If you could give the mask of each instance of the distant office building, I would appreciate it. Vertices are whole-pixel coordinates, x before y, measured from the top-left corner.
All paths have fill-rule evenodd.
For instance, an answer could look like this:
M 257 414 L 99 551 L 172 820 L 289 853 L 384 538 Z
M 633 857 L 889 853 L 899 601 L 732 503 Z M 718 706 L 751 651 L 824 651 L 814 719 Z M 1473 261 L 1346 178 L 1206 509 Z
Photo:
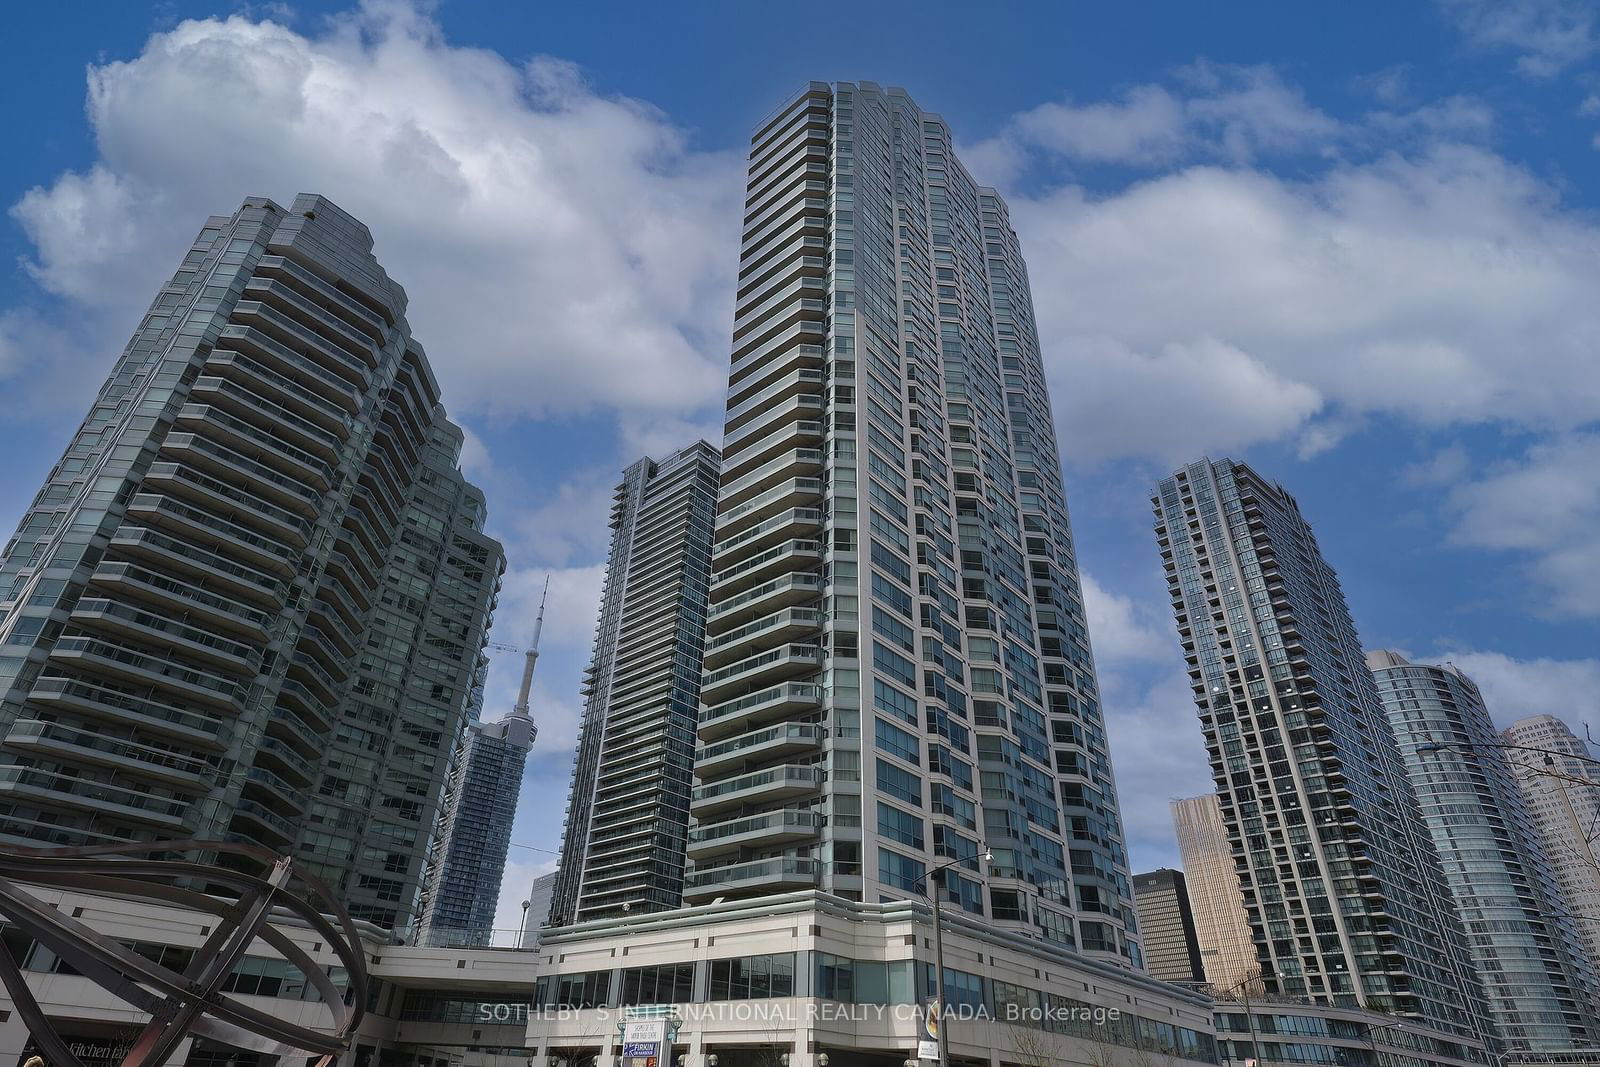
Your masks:
M 522 937 L 519 947 L 529 949 L 537 947 L 542 937 L 542 931 L 549 923 L 558 873 L 552 872 L 534 879 L 525 902 Z
M 536 735 L 536 727 L 524 711 L 490 723 L 470 725 L 445 804 L 445 817 L 421 925 L 431 943 L 490 944 L 526 758 Z M 451 939 L 446 931 L 461 931 L 461 938 Z
M 538 733 L 529 706 L 531 686 L 538 656 L 549 582 L 547 578 L 531 641 L 527 650 L 517 701 L 510 716 L 491 724 L 472 722 L 457 751 L 443 807 L 439 839 L 430 858 L 421 926 L 428 943 L 489 944 L 493 938 L 493 928 L 527 755 Z M 481 688 L 475 692 L 472 709 L 475 720 L 482 703 Z M 451 937 L 446 931 L 462 931 Z
M 552 925 L 674 908 L 682 904 L 695 720 L 699 699 L 719 454 L 703 440 L 660 461 L 644 458 L 626 469 L 611 511 L 612 535 L 592 661 L 585 675 L 585 701 L 551 917 Z
M 1504 1046 L 1539 1051 L 1600 1046 L 1600 1032 L 1594 1028 L 1592 964 L 1580 947 L 1524 800 L 1477 686 L 1454 666 L 1417 664 L 1392 651 L 1373 651 L 1366 656 L 1459 914 L 1469 936 L 1469 953 L 1482 985 L 1490 1016 Z
M 1133 876 L 1133 889 L 1146 968 L 1155 978 L 1178 983 L 1199 983 L 1205 980 L 1198 942 L 1183 872 L 1164 868 Z
M 1519 719 L 1501 734 L 1505 744 L 1543 750 L 1539 752 L 1507 750 L 1532 816 L 1565 901 L 1565 911 L 1573 915 L 1577 934 L 1590 960 L 1600 967 L 1600 771 L 1589 748 L 1562 720 L 1547 714 Z
M 1170 802 L 1184 870 L 1186 888 L 1200 952 L 1204 980 L 1219 993 L 1244 988 L 1259 975 L 1259 967 L 1228 836 L 1215 793 Z
M 955 859 L 937 880 L 954 908 L 1004 929 L 1128 964 L 1139 959 L 1124 843 L 1026 268 L 1002 198 L 974 181 L 954 153 L 951 130 L 902 91 L 864 83 L 812 84 L 758 129 L 750 150 L 707 633 L 686 899 L 691 904 L 814 888 L 864 903 L 922 894 L 930 871 Z
M 462 433 L 446 420 L 428 361 L 405 323 L 406 296 L 372 256 L 369 231 L 327 199 L 302 194 L 289 209 L 253 196 L 233 215 L 210 218 L 147 313 L 0 560 L 0 836 L 31 844 L 77 845 L 125 840 L 221 836 L 294 852 L 341 892 L 355 917 L 388 927 L 411 923 L 453 744 L 465 724 L 503 563 L 501 547 L 482 533 L 484 498 L 458 471 Z
M 1292 496 L 1241 463 L 1198 461 L 1162 481 L 1154 499 L 1157 535 L 1196 701 L 1266 992 L 1417 1017 L 1431 1025 L 1475 1034 L 1484 1017 L 1483 1002 L 1468 965 L 1462 932 L 1337 580 Z

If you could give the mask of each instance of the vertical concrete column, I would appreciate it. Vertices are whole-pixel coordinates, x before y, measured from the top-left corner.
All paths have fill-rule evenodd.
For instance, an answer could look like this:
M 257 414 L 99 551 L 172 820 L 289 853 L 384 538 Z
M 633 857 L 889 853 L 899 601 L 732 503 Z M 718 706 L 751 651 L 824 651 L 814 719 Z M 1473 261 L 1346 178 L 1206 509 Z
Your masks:
M 793 1037 L 793 1044 L 788 1061 L 789 1067 L 816 1067 L 815 1060 L 815 1054 L 810 1051 L 811 1039 L 814 1033 L 810 1027 L 802 1024 L 797 1024 L 792 1031 Z
M 12 1010 L 9 1014 L 9 1018 L 0 1023 L 0 1064 L 15 1065 L 22 1063 L 22 1055 L 30 1035 L 27 1027 L 24 1023 L 19 1012 Z

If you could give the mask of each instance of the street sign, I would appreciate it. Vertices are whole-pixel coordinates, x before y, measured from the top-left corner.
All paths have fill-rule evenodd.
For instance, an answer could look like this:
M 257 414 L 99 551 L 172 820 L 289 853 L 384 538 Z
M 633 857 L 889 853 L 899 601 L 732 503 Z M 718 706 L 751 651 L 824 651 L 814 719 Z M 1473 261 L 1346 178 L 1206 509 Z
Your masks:
M 918 1040 L 917 1059 L 939 1061 L 939 1046 L 938 1041 Z
M 667 1019 L 655 1019 L 625 1022 L 621 1027 L 623 1048 L 622 1067 L 671 1067 L 671 1049 Z

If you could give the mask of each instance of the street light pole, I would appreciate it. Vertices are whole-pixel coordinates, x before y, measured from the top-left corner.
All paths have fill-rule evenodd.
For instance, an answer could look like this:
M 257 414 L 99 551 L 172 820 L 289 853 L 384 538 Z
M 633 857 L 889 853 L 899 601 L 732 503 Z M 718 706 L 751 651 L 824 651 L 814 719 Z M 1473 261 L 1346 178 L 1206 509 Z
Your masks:
M 937 1006 L 937 1028 L 936 1033 L 939 1067 L 949 1067 L 946 1027 L 946 1018 L 943 948 L 942 941 L 942 914 L 938 886 L 934 878 L 948 869 L 968 861 L 975 857 L 961 857 L 946 862 L 927 873 L 917 884 L 921 884 L 931 903 L 933 923 L 935 986 L 935 1002 Z M 986 862 L 992 860 L 992 852 L 986 848 L 980 858 Z
M 1384 1024 L 1364 1024 L 1366 1034 L 1372 1054 L 1373 1062 L 1373 1067 L 1378 1067 L 1378 1054 L 1375 1035 L 1378 1030 L 1403 1030 L 1406 1025 L 1402 1022 Z
M 935 968 L 935 995 L 938 1008 L 938 1022 L 937 1037 L 939 1056 L 939 1067 L 948 1067 L 948 1055 L 946 1029 L 946 1021 L 942 932 L 942 917 L 939 891 L 937 884 L 931 884 L 927 887 L 930 891 L 933 917 Z M 943 867 L 933 873 L 942 873 Z
M 1447 749 L 1492 749 L 1533 753 L 1546 757 L 1547 764 L 1557 757 L 1574 760 L 1591 766 L 1600 767 L 1600 759 L 1553 749 L 1505 743 L 1438 741 L 1430 741 L 1421 742 L 1417 747 L 1418 752 L 1435 752 Z
M 1220 996 L 1238 995 L 1243 1008 L 1254 1056 L 1255 1067 L 1264 1067 L 1258 1034 L 1254 1023 L 1253 1007 L 1249 998 L 1250 994 L 1246 991 L 1249 985 L 1260 979 L 1259 963 L 1255 972 L 1246 975 L 1244 979 L 1222 991 Z

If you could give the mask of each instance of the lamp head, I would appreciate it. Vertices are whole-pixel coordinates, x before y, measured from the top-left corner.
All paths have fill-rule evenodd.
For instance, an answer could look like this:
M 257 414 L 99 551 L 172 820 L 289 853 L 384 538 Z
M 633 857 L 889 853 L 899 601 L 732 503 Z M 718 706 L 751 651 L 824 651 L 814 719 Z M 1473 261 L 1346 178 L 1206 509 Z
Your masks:
M 992 862 L 994 858 L 992 849 L 986 848 L 981 857 L 984 862 Z

